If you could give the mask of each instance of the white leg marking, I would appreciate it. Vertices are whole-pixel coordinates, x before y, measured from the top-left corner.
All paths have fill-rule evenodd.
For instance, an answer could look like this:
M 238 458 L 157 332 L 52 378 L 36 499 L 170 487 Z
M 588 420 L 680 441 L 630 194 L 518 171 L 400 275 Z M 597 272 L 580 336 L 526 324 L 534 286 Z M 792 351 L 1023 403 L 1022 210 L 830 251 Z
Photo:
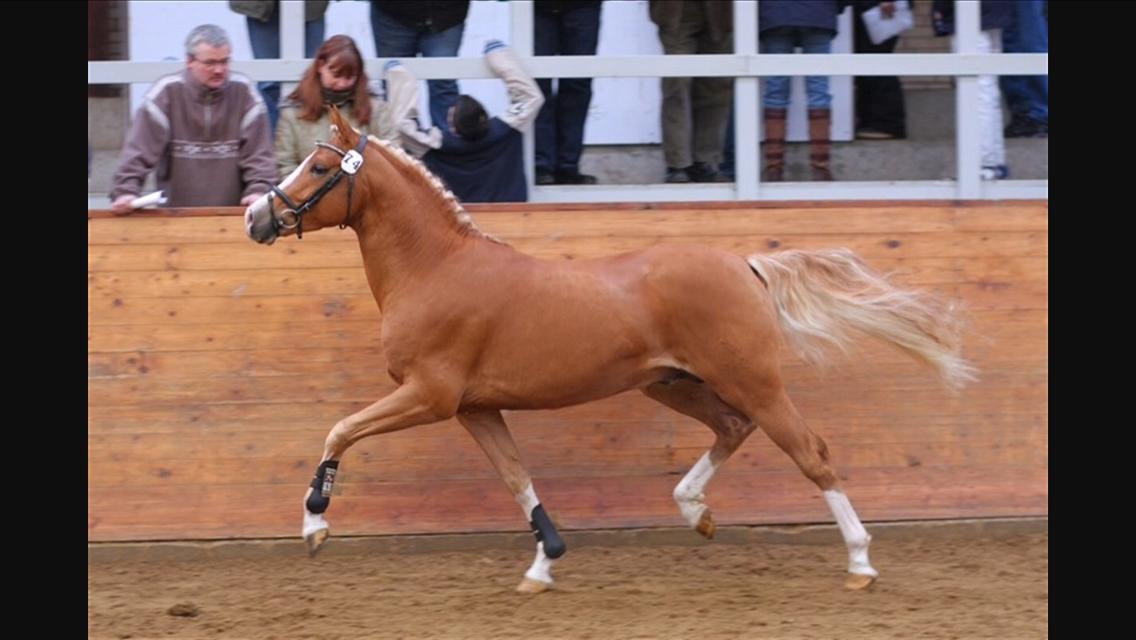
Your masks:
M 311 534 L 322 529 L 328 529 L 329 526 L 322 514 L 312 514 L 305 509 L 304 514 L 302 532 L 302 536 L 306 538 Z
M 532 517 L 532 512 L 540 503 L 530 482 L 526 489 L 522 493 L 515 496 L 516 500 L 521 507 L 526 518 L 531 521 Z
M 308 511 L 306 507 L 307 499 L 313 489 L 309 487 L 308 491 L 305 495 L 304 504 L 305 504 L 304 511 L 302 531 L 302 537 L 307 538 L 310 534 L 323 529 L 328 529 L 329 525 L 324 518 L 323 514 L 314 514 Z
M 707 508 L 704 502 L 704 489 L 716 471 L 716 467 L 710 460 L 710 455 L 708 451 L 696 463 L 675 488 L 673 495 L 682 515 L 692 527 L 696 527 L 703 513 Z
M 553 579 L 550 572 L 554 560 L 547 558 L 543 549 L 543 542 L 538 542 L 536 556 L 533 563 L 528 570 L 524 573 L 525 578 L 549 584 L 553 583 Z
M 553 580 L 550 571 L 554 561 L 545 555 L 542 542 L 538 542 L 536 556 L 531 566 L 524 574 L 526 578 L 552 585 Z M 521 507 L 527 520 L 532 521 L 532 511 L 541 504 L 530 481 L 530 483 L 523 492 L 514 497 Z
M 824 495 L 836 519 L 849 551 L 849 573 L 869 576 L 874 578 L 878 576 L 878 572 L 869 563 L 868 550 L 871 537 L 865 529 L 856 514 L 846 495 L 842 492 L 834 490 L 824 491 Z

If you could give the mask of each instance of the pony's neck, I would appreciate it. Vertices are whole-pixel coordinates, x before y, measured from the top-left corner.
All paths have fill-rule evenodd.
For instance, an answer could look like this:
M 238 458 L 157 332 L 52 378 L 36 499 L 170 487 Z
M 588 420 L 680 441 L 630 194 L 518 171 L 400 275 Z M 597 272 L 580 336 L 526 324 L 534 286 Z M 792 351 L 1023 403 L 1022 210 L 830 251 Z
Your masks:
M 398 287 L 435 268 L 464 246 L 484 240 L 453 197 L 422 167 L 403 153 L 394 151 L 381 142 L 371 142 L 378 153 L 368 184 L 370 191 L 366 196 L 360 216 L 354 226 L 357 233 L 370 287 L 381 309 Z

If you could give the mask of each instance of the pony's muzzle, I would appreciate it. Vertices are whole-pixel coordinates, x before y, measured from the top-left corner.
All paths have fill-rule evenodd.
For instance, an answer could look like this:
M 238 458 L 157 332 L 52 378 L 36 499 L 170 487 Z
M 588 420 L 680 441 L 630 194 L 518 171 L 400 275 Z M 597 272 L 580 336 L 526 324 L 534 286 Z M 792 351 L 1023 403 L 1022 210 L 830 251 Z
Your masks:
M 271 245 L 280 234 L 273 223 L 270 199 L 272 198 L 272 194 L 267 194 L 262 198 L 258 199 L 246 208 L 244 217 L 246 232 L 249 238 L 259 243 Z

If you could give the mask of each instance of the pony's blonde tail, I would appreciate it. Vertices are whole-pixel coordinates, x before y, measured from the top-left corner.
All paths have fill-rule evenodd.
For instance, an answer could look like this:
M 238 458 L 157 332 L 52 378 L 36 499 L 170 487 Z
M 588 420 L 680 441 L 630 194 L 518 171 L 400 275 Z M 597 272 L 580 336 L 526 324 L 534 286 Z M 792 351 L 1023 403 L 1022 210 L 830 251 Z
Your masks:
M 848 249 L 818 251 L 789 250 L 769 255 L 753 254 L 747 258 L 748 265 L 767 283 L 776 307 L 781 327 L 791 346 L 807 362 L 818 365 L 825 360 L 827 346 L 834 346 L 846 353 L 852 342 L 851 330 L 857 330 L 897 346 L 914 358 L 935 368 L 946 384 L 956 389 L 976 379 L 976 369 L 961 357 L 961 321 L 955 306 L 926 293 L 899 289 L 874 272 Z

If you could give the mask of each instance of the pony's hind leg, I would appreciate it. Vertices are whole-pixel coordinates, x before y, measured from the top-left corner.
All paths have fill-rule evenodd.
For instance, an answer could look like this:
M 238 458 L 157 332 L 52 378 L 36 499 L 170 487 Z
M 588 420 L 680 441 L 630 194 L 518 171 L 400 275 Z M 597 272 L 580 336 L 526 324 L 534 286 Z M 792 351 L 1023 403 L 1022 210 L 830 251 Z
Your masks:
M 683 377 L 672 381 L 655 383 L 642 390 L 647 396 L 679 412 L 694 418 L 709 426 L 717 436 L 710 450 L 700 458 L 675 488 L 673 495 L 682 515 L 695 530 L 706 538 L 713 538 L 716 526 L 711 511 L 704 501 L 704 489 L 716 471 L 737 449 L 755 428 L 752 422 L 741 413 L 726 403 L 706 384 L 693 378 Z
M 536 495 L 529 475 L 520 462 L 520 455 L 500 412 L 496 410 L 458 412 L 457 418 L 479 444 L 521 507 L 537 540 L 536 557 L 517 588 L 520 593 L 537 593 L 545 591 L 552 586 L 551 568 L 554 560 L 562 556 L 566 550 L 566 546 Z
M 836 474 L 829 461 L 829 452 L 823 439 L 813 433 L 783 390 L 768 396 L 767 402 L 753 408 L 751 415 L 758 426 L 762 428 L 777 445 L 791 457 L 804 474 L 820 488 L 834 515 L 849 552 L 849 565 L 846 586 L 852 589 L 861 589 L 870 586 L 878 576 L 878 572 L 870 564 L 868 550 L 871 537 L 862 525 L 846 495 L 841 488 Z
M 329 526 L 323 515 L 329 505 L 339 461 L 345 450 L 361 438 L 399 430 L 444 419 L 453 413 L 430 399 L 440 397 L 426 393 L 418 386 L 406 384 L 372 405 L 339 421 L 329 433 L 326 439 L 323 457 L 304 499 L 304 514 L 302 532 L 310 555 L 314 556 L 329 537 Z

